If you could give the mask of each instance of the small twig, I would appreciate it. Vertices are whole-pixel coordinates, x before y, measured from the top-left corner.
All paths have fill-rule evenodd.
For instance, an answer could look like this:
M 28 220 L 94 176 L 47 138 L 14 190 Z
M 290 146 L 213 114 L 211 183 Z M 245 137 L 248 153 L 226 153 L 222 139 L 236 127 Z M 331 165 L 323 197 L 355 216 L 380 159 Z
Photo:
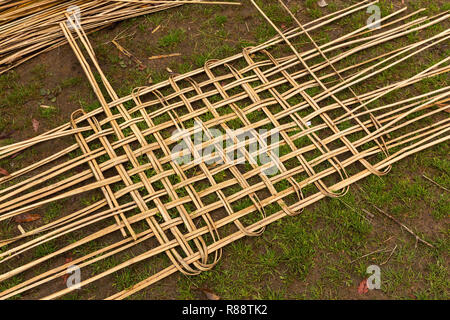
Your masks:
M 448 192 L 450 192 L 450 190 L 439 184 L 430 178 L 428 177 L 424 174 L 422 176 L 427 180 L 439 187 Z
M 375 217 L 374 214 L 373 214 L 365 209 L 364 208 L 362 209 L 361 210 L 366 213 L 369 217 L 374 218 Z
M 395 218 L 389 214 L 385 212 L 376 206 L 367 198 L 366 198 L 369 203 L 376 209 L 381 213 L 383 214 L 398 224 L 415 237 L 416 241 L 416 245 L 417 247 L 417 242 L 420 241 L 428 246 L 432 248 L 434 248 L 434 246 L 417 236 L 414 232 L 399 221 Z M 366 193 L 366 191 L 361 187 L 356 184 L 355 183 L 355 187 L 362 191 L 362 192 Z
M 362 192 L 366 194 L 366 191 L 357 183 L 356 182 L 353 186 Z
M 396 218 L 382 210 L 376 206 L 372 203 L 370 204 L 381 213 L 383 214 L 398 224 L 415 237 L 416 241 L 416 247 L 417 245 L 418 240 L 419 241 L 432 248 L 434 248 L 434 246 L 421 238 L 415 234 L 412 230 L 396 219 Z
M 5 133 L 3 132 L 0 133 L 0 140 L 5 139 L 9 139 L 14 132 L 15 131 L 9 131 Z
M 129 27 L 125 29 L 117 34 L 113 39 L 113 40 L 117 40 L 115 41 L 122 39 L 129 37 L 130 37 L 134 36 L 136 32 L 133 32 L 127 35 L 127 34 L 124 33 L 129 30 L 132 27 Z
M 175 2 L 183 4 L 201 4 L 222 5 L 241 5 L 241 3 L 239 2 L 216 1 L 212 1 L 192 0 L 178 0 Z M 112 1 L 121 2 L 135 3 L 146 4 L 171 4 L 175 1 L 169 0 L 114 0 Z
M 391 252 L 389 256 L 384 262 L 380 264 L 380 266 L 385 264 L 389 261 L 397 247 L 397 245 L 395 245 Z
M 145 67 L 141 61 L 132 54 L 126 49 L 122 46 L 115 40 L 110 41 L 115 45 L 118 50 L 126 56 L 137 64 L 140 68 L 145 69 Z
M 359 215 L 365 219 L 370 223 L 372 222 L 367 218 L 367 217 L 363 215 L 354 208 L 349 205 L 341 199 L 340 198 L 336 198 L 340 201 L 346 206 Z
M 320 7 L 324 7 L 328 6 L 327 2 L 324 0 L 319 0 L 317 3 L 318 6 Z

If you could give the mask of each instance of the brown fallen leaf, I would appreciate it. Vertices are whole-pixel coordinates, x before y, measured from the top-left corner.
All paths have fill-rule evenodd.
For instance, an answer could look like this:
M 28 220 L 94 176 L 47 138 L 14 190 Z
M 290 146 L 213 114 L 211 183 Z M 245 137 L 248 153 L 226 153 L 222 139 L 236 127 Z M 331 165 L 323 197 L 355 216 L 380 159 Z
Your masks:
M 63 284 L 66 284 L 67 282 L 67 278 L 68 280 L 69 274 L 67 273 L 62 276 L 63 282 Z M 72 262 L 73 259 L 70 257 L 68 258 L 66 258 L 65 261 L 66 264 Z
M 220 296 L 217 295 L 210 290 L 205 288 L 197 288 L 197 290 L 203 292 L 208 300 L 220 300 Z
M 39 122 L 39 121 L 33 118 L 32 121 L 32 125 L 35 132 L 37 132 L 39 128 L 40 123 Z
M 10 175 L 8 171 L 2 168 L 0 168 L 0 175 L 9 176 Z
M 360 294 L 364 294 L 368 292 L 367 280 L 369 279 L 365 279 L 359 284 L 358 289 L 358 293 Z
M 21 223 L 30 222 L 41 219 L 41 215 L 37 214 L 22 214 L 14 217 L 14 221 L 17 223 Z

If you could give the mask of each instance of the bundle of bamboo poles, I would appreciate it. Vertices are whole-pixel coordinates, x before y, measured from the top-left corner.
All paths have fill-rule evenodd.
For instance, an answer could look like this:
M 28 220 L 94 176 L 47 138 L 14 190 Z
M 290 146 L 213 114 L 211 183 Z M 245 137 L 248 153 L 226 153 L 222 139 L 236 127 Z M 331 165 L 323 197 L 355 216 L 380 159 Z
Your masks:
M 42 53 L 53 49 L 66 43 L 63 33 L 59 27 L 59 23 L 66 20 L 65 16 L 67 12 L 79 17 L 79 22 L 86 31 L 92 32 L 108 26 L 116 22 L 131 18 L 172 8 L 185 4 L 193 4 L 197 3 L 208 4 L 240 4 L 236 2 L 188 0 L 163 0 L 141 1 L 107 0 L 109 1 L 89 0 L 28 0 L 14 1 L 10 0 L 0 2 L 0 74 Z
M 1 240 L 0 265 L 16 264 L 0 275 L 1 282 L 20 275 L 22 279 L 0 293 L 2 299 L 34 291 L 38 298 L 54 299 L 74 291 L 77 287 L 67 287 L 58 281 L 72 264 L 89 271 L 79 284 L 86 287 L 98 280 L 139 264 L 158 266 L 134 285 L 107 298 L 123 299 L 178 271 L 193 275 L 212 268 L 220 258 L 223 247 L 245 236 L 257 236 L 271 223 L 283 217 L 296 215 L 305 207 L 328 196 L 335 197 L 344 195 L 353 183 L 371 174 L 382 175 L 388 173 L 392 164 L 416 152 L 450 139 L 450 119 L 444 111 L 448 106 L 450 91 L 449 86 L 384 103 L 383 97 L 407 88 L 413 88 L 422 81 L 449 74 L 448 56 L 413 75 L 358 94 L 352 88 L 363 87 L 383 71 L 410 63 L 411 59 L 449 41 L 450 30 L 446 29 L 424 39 L 367 58 L 367 50 L 421 32 L 446 21 L 450 16 L 447 12 L 431 17 L 416 17 L 420 10 L 404 16 L 404 8 L 384 18 L 380 29 L 373 30 L 366 26 L 319 46 L 310 35 L 312 31 L 372 5 L 366 1 L 303 25 L 282 33 L 274 24 L 279 35 L 259 46 L 244 49 L 242 53 L 219 61 L 208 61 L 204 67 L 149 87 L 136 88 L 129 96 L 118 97 L 100 67 L 83 29 L 69 29 L 65 23 L 60 25 L 103 107 L 88 113 L 80 111 L 72 115 L 71 122 L 32 139 L 0 148 L 0 159 L 42 143 L 50 143 L 70 135 L 75 143 L 64 150 L 0 179 L 0 223 L 6 223 L 13 217 L 90 192 L 98 192 L 99 200 L 30 229 L 17 231 L 15 235 Z M 37 259 L 25 254 L 53 242 L 55 250 Z M 300 52 L 291 43 L 303 36 L 309 38 L 314 47 Z M 181 154 L 172 150 L 182 141 L 193 158 L 180 163 Z M 252 133 L 248 139 L 241 140 L 231 135 L 229 130 L 239 128 Z M 194 145 L 191 138 L 200 127 L 207 137 Z M 36 290 L 51 283 L 57 291 L 43 296 Z M 292 54 L 271 55 L 271 51 L 280 46 L 290 49 Z M 232 139 L 234 144 L 206 153 L 225 139 Z M 71 261 L 62 262 L 60 258 L 75 251 L 83 252 Z M 104 96 L 93 74 L 98 72 L 108 96 Z M 243 163 L 233 162 L 229 156 L 240 151 Z M 252 162 L 262 152 L 270 161 Z M 220 137 L 209 136 L 210 129 L 220 129 Z M 262 147 L 253 153 L 249 147 L 256 142 Z M 275 130 L 281 139 L 268 139 Z M 277 168 L 276 173 L 266 174 L 269 168 Z M 111 258 L 118 259 L 113 265 L 106 263 Z M 171 135 L 173 128 L 182 134 Z M 260 128 L 273 130 L 258 133 Z M 340 64 L 348 60 L 352 62 L 345 66 Z M 126 255 L 133 249 L 134 257 Z M 161 267 L 159 259 L 166 257 Z M 237 69 L 233 64 L 246 66 Z M 197 154 L 204 154 L 198 162 Z

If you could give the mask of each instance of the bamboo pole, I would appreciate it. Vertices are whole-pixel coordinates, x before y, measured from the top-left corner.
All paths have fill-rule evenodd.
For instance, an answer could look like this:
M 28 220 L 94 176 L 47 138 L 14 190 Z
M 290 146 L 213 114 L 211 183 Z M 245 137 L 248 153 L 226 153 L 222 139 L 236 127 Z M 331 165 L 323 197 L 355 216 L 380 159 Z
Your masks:
M 65 23 L 61 27 L 103 107 L 87 114 L 74 114 L 71 122 L 27 141 L 0 148 L 0 156 L 14 153 L 38 144 L 69 136 L 76 138 L 75 144 L 49 157 L 0 179 L 0 183 L 13 183 L 0 191 L 0 224 L 14 216 L 56 201 L 94 190 L 103 192 L 103 199 L 38 227 L 1 241 L 0 265 L 40 246 L 75 233 L 94 229 L 82 238 L 43 257 L 27 261 L 0 275 L 1 282 L 89 243 L 109 239 L 102 248 L 93 250 L 69 263 L 64 263 L 25 280 L 0 294 L 1 300 L 38 288 L 64 275 L 68 266 L 74 264 L 88 269 L 92 264 L 145 245 L 145 251 L 113 267 L 84 279 L 80 285 L 85 286 L 120 270 L 166 254 L 172 264 L 131 287 L 108 298 L 122 299 L 178 271 L 192 275 L 210 269 L 220 258 L 223 247 L 247 235 L 259 235 L 267 225 L 285 216 L 298 214 L 304 207 L 328 196 L 342 195 L 355 182 L 371 174 L 384 172 L 394 163 L 414 153 L 449 140 L 450 120 L 445 112 L 450 94 L 449 86 L 388 103 L 379 102 L 386 94 L 418 84 L 424 79 L 446 74 L 450 71 L 447 58 L 407 78 L 361 94 L 352 93 L 350 98 L 337 99 L 336 94 L 353 86 L 366 83 L 382 71 L 398 65 L 449 39 L 448 30 L 417 42 L 344 67 L 336 67 L 348 57 L 444 21 L 448 18 L 447 14 L 415 19 L 398 26 L 388 22 L 386 28 L 371 35 L 363 28 L 319 46 L 308 33 L 315 28 L 366 6 L 366 1 L 348 9 L 293 30 L 288 30 L 262 45 L 246 49 L 240 54 L 218 61 L 210 61 L 204 67 L 150 87 L 138 88 L 127 97 L 118 97 L 99 66 L 85 32 L 81 29 L 69 30 Z M 233 145 L 215 151 L 199 160 L 195 158 L 178 165 L 170 146 L 186 140 L 190 153 L 197 154 L 219 143 L 223 136 L 231 137 L 228 122 L 239 119 L 242 129 L 249 131 L 270 125 L 277 129 L 282 139 L 263 144 L 272 133 L 257 134 L 244 141 L 235 140 Z M 185 126 L 190 120 L 199 122 L 203 131 L 220 126 L 225 132 L 222 137 L 213 137 L 194 145 L 188 140 L 198 129 Z M 302 53 L 288 44 L 304 33 L 315 47 Z M 243 173 L 227 155 L 241 150 L 242 158 L 251 165 Z M 292 48 L 294 54 L 275 58 L 270 53 L 271 47 L 284 45 Z M 98 72 L 111 101 L 107 102 L 93 76 L 93 69 Z M 258 164 L 250 163 L 261 152 L 269 155 L 272 161 Z M 165 137 L 164 132 L 172 128 L 185 129 L 182 135 Z M 43 297 L 53 299 L 75 290 L 68 288 Z M 238 59 L 248 64 L 238 71 L 228 63 Z M 273 152 L 283 146 L 291 150 L 275 159 Z M 235 210 L 232 205 L 248 198 L 249 206 Z M 347 171 L 359 162 L 366 165 L 351 175 Z M 245 149 L 253 142 L 263 146 L 253 153 Z M 263 172 L 273 166 L 278 168 L 278 174 L 266 176 Z M 215 181 L 215 175 L 226 172 L 230 175 L 222 181 Z M 83 153 L 74 159 L 66 159 L 69 152 L 78 151 Z M 306 186 L 316 186 L 315 193 L 302 194 Z M 269 215 L 266 209 L 276 203 L 280 209 Z M 118 240 L 110 237 L 119 232 L 126 232 L 126 237 Z M 89 63 L 75 39 L 79 39 L 90 59 Z M 287 180 L 287 187 L 279 191 L 274 185 Z M 253 121 L 249 115 L 261 111 L 264 116 Z M 90 144 L 95 141 L 101 141 L 100 149 L 91 149 Z M 204 190 L 195 189 L 200 181 L 208 183 Z M 305 94 L 309 88 L 320 89 L 316 95 Z M 312 58 L 322 58 L 321 62 L 307 65 Z M 138 231 L 137 224 L 146 222 L 146 229 Z M 237 185 L 239 189 L 228 194 L 224 191 Z M 210 203 L 203 200 L 212 195 L 217 197 Z M 311 151 L 316 153 L 312 160 L 305 157 Z M 256 217 L 250 224 L 244 222 L 247 217 Z M 55 181 L 77 169 L 76 174 Z M 297 147 L 296 143 L 306 139 L 308 143 Z M 296 166 L 286 166 L 292 160 L 298 161 Z M 221 159 L 222 163 L 209 165 L 215 159 Z M 226 215 L 216 216 L 217 210 L 223 210 Z M 213 116 L 207 120 L 200 120 L 208 113 Z M 294 103 L 288 102 L 295 97 L 303 98 Z M 260 192 L 267 192 L 267 198 L 259 197 Z M 211 102 L 213 96 L 220 96 L 219 101 Z M 189 203 L 194 207 L 189 213 L 186 208 Z M 112 189 L 118 183 L 124 183 L 119 189 Z M 352 123 L 347 128 L 340 127 L 347 122 Z M 156 122 L 160 116 L 166 116 L 165 120 Z M 231 111 L 219 112 L 227 106 Z M 221 67 L 222 75 L 214 74 Z M 252 53 L 263 59 L 253 59 Z M 126 137 L 124 130 L 132 130 Z M 158 182 L 163 188 L 153 187 Z M 394 21 L 403 22 L 403 16 Z M 116 107 L 118 114 L 110 112 Z M 336 56 L 326 56 L 336 51 Z M 107 154 L 109 159 L 100 161 Z M 375 156 L 384 154 L 381 160 Z

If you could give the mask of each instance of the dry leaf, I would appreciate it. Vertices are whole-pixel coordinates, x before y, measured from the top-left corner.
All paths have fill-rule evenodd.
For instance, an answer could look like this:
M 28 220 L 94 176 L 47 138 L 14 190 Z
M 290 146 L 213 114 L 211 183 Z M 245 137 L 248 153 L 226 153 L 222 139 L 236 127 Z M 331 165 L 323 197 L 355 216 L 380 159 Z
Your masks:
M 199 291 L 203 292 L 208 300 L 220 300 L 220 296 L 217 295 L 210 290 L 205 288 L 198 288 Z
M 2 168 L 0 168 L 0 175 L 9 176 L 10 175 L 8 171 Z
M 358 289 L 358 293 L 360 294 L 364 294 L 368 292 L 367 279 L 365 279 L 359 284 Z
M 10 159 L 14 159 L 15 158 L 19 155 L 25 151 L 26 150 L 22 150 L 10 156 Z
M 39 121 L 33 118 L 32 121 L 33 128 L 35 132 L 37 132 L 39 128 L 40 123 L 39 122 Z
M 22 214 L 15 217 L 14 216 L 14 221 L 17 223 L 31 222 L 37 220 L 38 220 L 42 217 L 38 214 Z

